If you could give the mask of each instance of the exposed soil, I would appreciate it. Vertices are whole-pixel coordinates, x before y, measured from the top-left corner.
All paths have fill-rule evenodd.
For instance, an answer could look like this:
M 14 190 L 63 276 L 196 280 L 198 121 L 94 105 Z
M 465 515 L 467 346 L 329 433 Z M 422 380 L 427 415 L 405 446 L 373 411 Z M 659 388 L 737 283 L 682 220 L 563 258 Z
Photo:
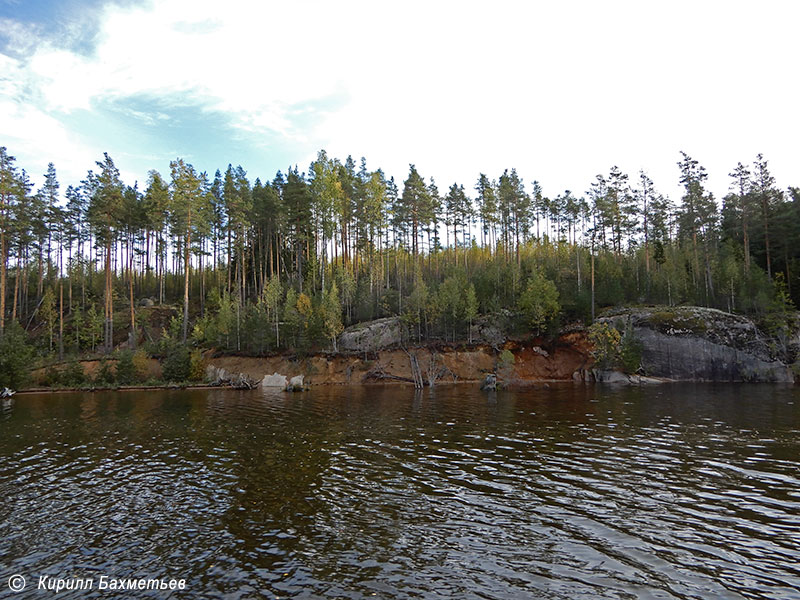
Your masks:
M 336 384 L 402 381 L 413 382 L 410 354 L 416 355 L 423 378 L 427 382 L 432 375 L 439 382 L 468 381 L 480 381 L 489 373 L 497 371 L 498 354 L 489 346 L 431 346 L 373 352 L 364 355 L 327 353 L 313 355 L 302 359 L 284 356 L 273 356 L 260 358 L 225 355 L 208 357 L 208 363 L 231 373 L 243 373 L 256 380 L 275 372 L 288 377 L 302 374 L 308 384 Z M 573 374 L 591 366 L 590 347 L 583 331 L 563 335 L 550 345 L 536 339 L 529 342 L 510 342 L 504 347 L 514 354 L 515 360 L 510 375 L 512 380 L 520 382 L 535 381 L 572 380 Z
M 354 384 L 376 382 L 413 382 L 411 355 L 416 355 L 422 376 L 427 384 L 432 377 L 437 382 L 481 381 L 487 373 L 498 371 L 498 352 L 488 346 L 472 346 L 430 345 L 432 346 L 388 350 L 364 354 L 320 353 L 301 358 L 285 355 L 252 357 L 206 353 L 205 357 L 208 364 L 234 374 L 242 373 L 257 381 L 276 372 L 289 377 L 303 374 L 307 384 Z M 537 339 L 525 342 L 515 341 L 506 343 L 504 349 L 514 353 L 514 367 L 500 375 L 510 383 L 522 384 L 539 381 L 571 380 L 576 372 L 580 373 L 591 365 L 590 347 L 584 332 L 567 333 L 550 343 Z M 80 361 L 88 377 L 95 377 L 101 365 L 101 360 L 93 359 Z M 148 365 L 148 378 L 157 379 L 161 377 L 161 366 L 157 360 L 150 359 Z M 32 373 L 32 385 L 40 385 L 47 369 L 38 369 Z M 112 365 L 117 361 L 110 359 Z

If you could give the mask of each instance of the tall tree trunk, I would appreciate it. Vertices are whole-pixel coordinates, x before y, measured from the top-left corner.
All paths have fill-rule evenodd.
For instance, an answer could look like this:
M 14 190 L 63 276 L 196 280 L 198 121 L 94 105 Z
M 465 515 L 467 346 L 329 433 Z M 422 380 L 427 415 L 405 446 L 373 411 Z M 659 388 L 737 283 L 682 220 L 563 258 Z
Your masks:
M 112 275 L 111 271 L 112 261 L 111 257 L 112 251 L 112 244 L 110 237 L 106 245 L 105 287 L 105 301 L 104 314 L 105 318 L 104 337 L 104 342 L 105 352 L 110 353 L 113 349 L 113 313 L 112 282 Z
M 771 279 L 771 258 L 769 234 L 768 221 L 768 207 L 766 194 L 762 194 L 762 204 L 764 220 L 765 243 L 766 259 L 766 263 L 768 278 Z
M 15 277 L 14 292 L 12 302 L 12 311 L 11 322 L 16 322 L 18 301 L 20 276 L 21 274 L 19 259 L 17 261 L 15 272 Z
M 744 267 L 745 275 L 748 275 L 750 270 L 750 246 L 748 228 L 747 218 L 743 215 L 742 222 L 743 233 L 744 255 Z
M 64 334 L 63 311 L 63 280 L 60 280 L 59 285 L 59 355 L 59 360 L 63 362 L 64 356 L 64 339 L 63 341 Z
M 130 308 L 130 344 L 131 348 L 135 348 L 137 343 L 136 336 L 135 311 L 134 302 L 133 270 L 133 254 L 129 241 L 129 286 Z
M 186 241 L 184 251 L 184 295 L 183 318 L 183 333 L 182 337 L 184 345 L 186 343 L 188 335 L 189 301 L 189 280 L 190 258 L 191 230 L 191 213 L 189 214 Z
M 0 225 L 0 338 L 1 340 L 4 334 L 5 316 L 7 263 L 6 240 L 4 228 Z

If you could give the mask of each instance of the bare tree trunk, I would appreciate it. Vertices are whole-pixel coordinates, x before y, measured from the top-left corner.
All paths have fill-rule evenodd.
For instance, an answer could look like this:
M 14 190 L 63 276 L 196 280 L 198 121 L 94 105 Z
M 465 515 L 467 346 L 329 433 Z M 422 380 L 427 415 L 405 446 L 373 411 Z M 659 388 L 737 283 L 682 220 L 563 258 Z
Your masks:
M 63 310 L 63 281 L 60 281 L 59 290 L 60 295 L 59 306 L 59 360 L 63 361 L 64 355 L 64 343 L 63 339 L 64 335 Z
M 104 346 L 107 353 L 113 351 L 113 311 L 112 284 L 111 261 L 112 243 L 110 238 L 106 245 L 105 287 L 105 306 L 104 313 L 105 317 Z
M 20 267 L 19 258 L 16 266 L 14 293 L 12 303 L 12 315 L 11 320 L 12 322 L 16 321 L 18 301 L 19 288 L 20 276 L 21 271 Z
M 129 241 L 129 285 L 130 307 L 130 344 L 131 348 L 136 348 L 136 336 L 135 311 L 134 303 L 133 268 L 133 254 Z
M 191 214 L 189 215 L 186 240 L 184 251 L 184 296 L 183 319 L 183 333 L 182 338 L 185 345 L 188 335 L 189 301 L 189 281 L 190 259 L 191 227 Z
M 5 315 L 6 280 L 7 272 L 7 262 L 6 241 L 4 229 L 0 228 L 0 339 L 2 339 L 4 333 Z

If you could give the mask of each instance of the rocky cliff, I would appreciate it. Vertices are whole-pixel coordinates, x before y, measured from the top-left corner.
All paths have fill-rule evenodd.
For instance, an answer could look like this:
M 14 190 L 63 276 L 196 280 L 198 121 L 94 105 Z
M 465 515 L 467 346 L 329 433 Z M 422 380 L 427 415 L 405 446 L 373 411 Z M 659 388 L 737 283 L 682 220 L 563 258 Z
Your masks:
M 649 307 L 616 309 L 603 315 L 598 321 L 609 323 L 621 331 L 631 327 L 635 338 L 641 345 L 642 370 L 648 375 L 679 380 L 712 381 L 794 382 L 794 375 L 774 342 L 747 318 L 713 309 L 694 307 Z

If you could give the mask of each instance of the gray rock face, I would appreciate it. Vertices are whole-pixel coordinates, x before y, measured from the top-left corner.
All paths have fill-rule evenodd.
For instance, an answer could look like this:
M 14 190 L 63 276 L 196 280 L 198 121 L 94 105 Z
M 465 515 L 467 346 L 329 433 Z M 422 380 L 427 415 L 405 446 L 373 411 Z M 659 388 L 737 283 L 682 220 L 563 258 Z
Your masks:
M 507 340 L 511 315 L 509 311 L 500 311 L 502 312 L 479 316 L 474 322 L 470 330 L 470 335 L 471 339 L 474 343 L 485 344 L 499 349 Z
M 358 352 L 372 352 L 399 345 L 408 335 L 406 326 L 399 317 L 389 317 L 352 326 L 344 330 L 339 338 L 339 349 L 343 351 Z
M 712 342 L 700 336 L 680 336 L 663 334 L 647 328 L 635 328 L 635 333 L 643 345 L 642 366 L 646 373 L 674 379 L 710 381 L 794 382 L 794 378 L 789 368 L 779 360 L 771 360 L 767 357 L 761 357 L 733 347 Z
M 713 309 L 694 307 L 657 307 L 647 308 L 623 309 L 597 320 L 624 328 L 628 321 L 642 347 L 642 369 L 649 375 L 679 380 L 716 381 L 794 382 L 793 373 L 772 349 L 766 336 L 747 318 Z

